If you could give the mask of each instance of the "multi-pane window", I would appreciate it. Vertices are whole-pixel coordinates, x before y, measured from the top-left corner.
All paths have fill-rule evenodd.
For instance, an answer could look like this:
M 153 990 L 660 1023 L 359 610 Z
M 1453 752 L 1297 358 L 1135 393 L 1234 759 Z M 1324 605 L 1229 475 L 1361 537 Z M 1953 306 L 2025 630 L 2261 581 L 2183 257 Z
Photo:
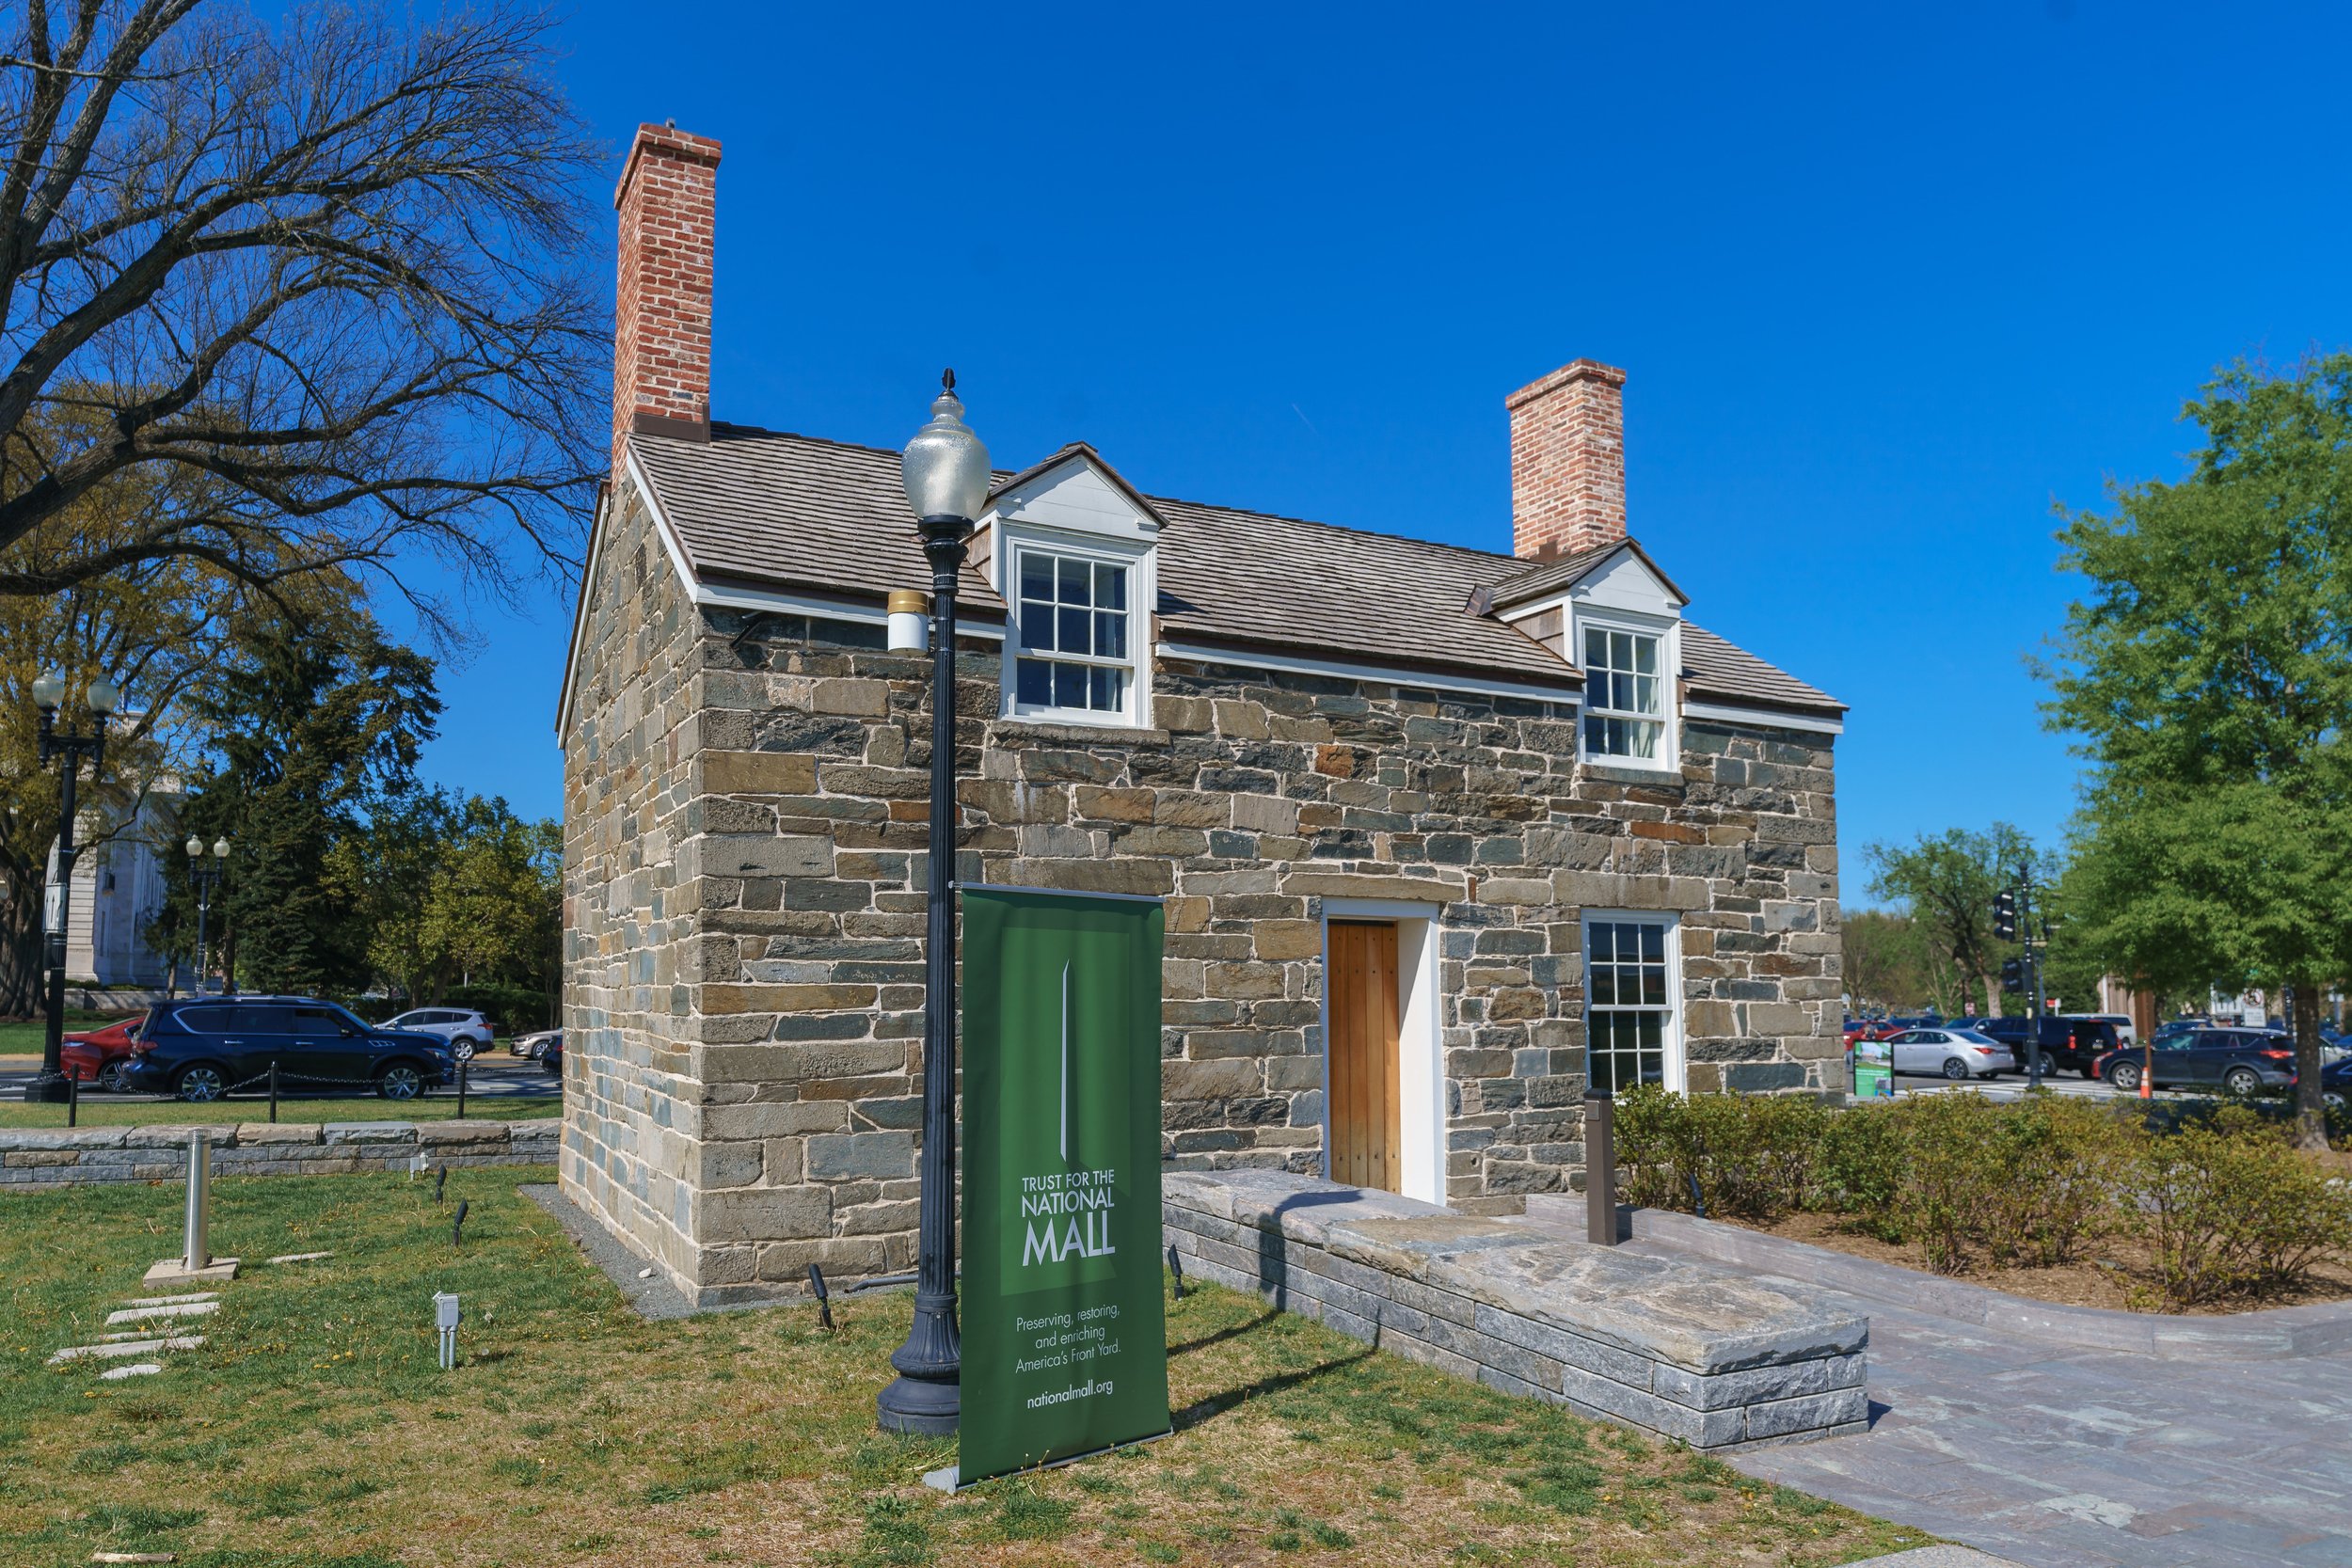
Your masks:
M 1661 670 L 1661 636 L 1589 626 L 1583 631 L 1585 681 L 1584 744 L 1587 754 L 1653 760 L 1658 757 L 1664 726 L 1664 692 Z
M 1132 671 L 1127 566 L 1025 549 L 1018 553 L 1017 592 L 1018 648 L 1014 675 L 1014 697 L 1019 710 L 1065 709 L 1111 714 L 1125 712 Z
M 1667 953 L 1667 927 L 1660 921 L 1594 917 L 1586 925 L 1587 1072 L 1592 1085 L 1616 1092 L 1643 1083 L 1665 1083 L 1674 1015 Z

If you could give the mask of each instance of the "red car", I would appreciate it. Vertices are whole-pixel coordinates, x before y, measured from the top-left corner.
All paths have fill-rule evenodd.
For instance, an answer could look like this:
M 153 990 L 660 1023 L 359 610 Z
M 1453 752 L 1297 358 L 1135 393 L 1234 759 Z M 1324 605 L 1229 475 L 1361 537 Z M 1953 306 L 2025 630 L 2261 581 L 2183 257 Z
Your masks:
M 144 1013 L 118 1021 L 97 1030 L 64 1036 L 60 1052 L 62 1069 L 70 1076 L 111 1092 L 121 1092 L 124 1087 L 119 1075 L 131 1058 Z

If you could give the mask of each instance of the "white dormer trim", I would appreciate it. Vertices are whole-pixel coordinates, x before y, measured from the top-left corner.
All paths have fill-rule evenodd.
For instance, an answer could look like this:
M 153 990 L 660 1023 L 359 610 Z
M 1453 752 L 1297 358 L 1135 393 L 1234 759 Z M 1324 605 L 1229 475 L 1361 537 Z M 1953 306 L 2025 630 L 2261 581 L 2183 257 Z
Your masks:
M 1009 610 L 1001 672 L 1001 716 L 1120 728 L 1151 727 L 1153 611 L 1158 598 L 1156 548 L 1161 521 L 1127 483 L 1088 449 L 1074 448 L 1038 469 L 1017 477 L 993 495 L 975 532 L 985 552 L 985 571 Z M 1125 571 L 1125 655 L 1114 666 L 1124 672 L 1122 701 L 1115 710 L 1022 702 L 1018 668 L 1023 649 L 1019 562 L 1032 553 L 1118 567 Z
M 1557 653 L 1574 669 L 1585 670 L 1584 635 L 1587 629 L 1619 630 L 1659 638 L 1662 701 L 1661 739 L 1656 757 L 1639 758 L 1588 751 L 1581 716 L 1579 726 L 1579 757 L 1583 762 L 1668 773 L 1680 771 L 1682 710 L 1680 696 L 1682 595 L 1629 543 L 1555 594 L 1511 608 L 1504 615 L 1505 622 L 1534 633 L 1527 624 L 1549 614 L 1556 616 Z M 1582 715 L 1593 715 L 1602 706 L 1588 689 L 1582 704 Z

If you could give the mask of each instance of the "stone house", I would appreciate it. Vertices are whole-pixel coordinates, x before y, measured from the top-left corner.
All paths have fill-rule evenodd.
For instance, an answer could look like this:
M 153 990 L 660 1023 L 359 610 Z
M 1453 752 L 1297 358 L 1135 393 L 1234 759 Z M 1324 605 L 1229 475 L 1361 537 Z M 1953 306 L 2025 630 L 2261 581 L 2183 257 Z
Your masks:
M 1508 555 L 1148 495 L 1075 441 L 994 483 L 960 599 L 960 879 L 1165 898 L 1164 1153 L 1176 1165 L 1286 1167 L 1488 1212 L 1577 1181 L 1585 1082 L 1735 1090 L 1828 1090 L 1841 1062 L 1834 752 L 1842 705 L 1694 625 L 1672 578 L 1626 531 L 1620 370 L 1581 359 L 1509 396 L 1514 499 Z M 567 1101 L 564 1191 L 707 1305 L 797 1291 L 810 1262 L 851 1277 L 908 1269 L 914 1242 L 929 764 L 928 659 L 885 652 L 885 594 L 929 583 L 892 451 L 713 420 L 708 397 L 717 143 L 646 126 L 622 174 L 612 478 L 598 505 L 564 684 Z

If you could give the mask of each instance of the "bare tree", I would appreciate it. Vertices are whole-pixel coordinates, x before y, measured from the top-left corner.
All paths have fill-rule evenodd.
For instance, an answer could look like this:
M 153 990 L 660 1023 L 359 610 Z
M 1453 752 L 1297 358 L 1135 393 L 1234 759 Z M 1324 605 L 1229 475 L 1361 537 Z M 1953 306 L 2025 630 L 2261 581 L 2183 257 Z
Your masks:
M 85 545 L 0 560 L 0 595 L 51 594 L 146 561 L 198 561 L 265 593 L 294 575 L 330 570 L 387 580 L 443 631 L 447 608 L 425 582 L 449 577 L 497 594 L 577 556 L 586 483 L 601 467 L 603 312 L 582 282 L 581 182 L 596 154 L 549 72 L 550 18 L 496 4 L 416 24 L 373 0 L 299 0 L 270 25 L 228 0 L 34 0 L 0 10 L 20 22 L 0 68 L 0 552 L 71 511 L 94 487 L 135 465 L 168 470 L 135 526 Z

